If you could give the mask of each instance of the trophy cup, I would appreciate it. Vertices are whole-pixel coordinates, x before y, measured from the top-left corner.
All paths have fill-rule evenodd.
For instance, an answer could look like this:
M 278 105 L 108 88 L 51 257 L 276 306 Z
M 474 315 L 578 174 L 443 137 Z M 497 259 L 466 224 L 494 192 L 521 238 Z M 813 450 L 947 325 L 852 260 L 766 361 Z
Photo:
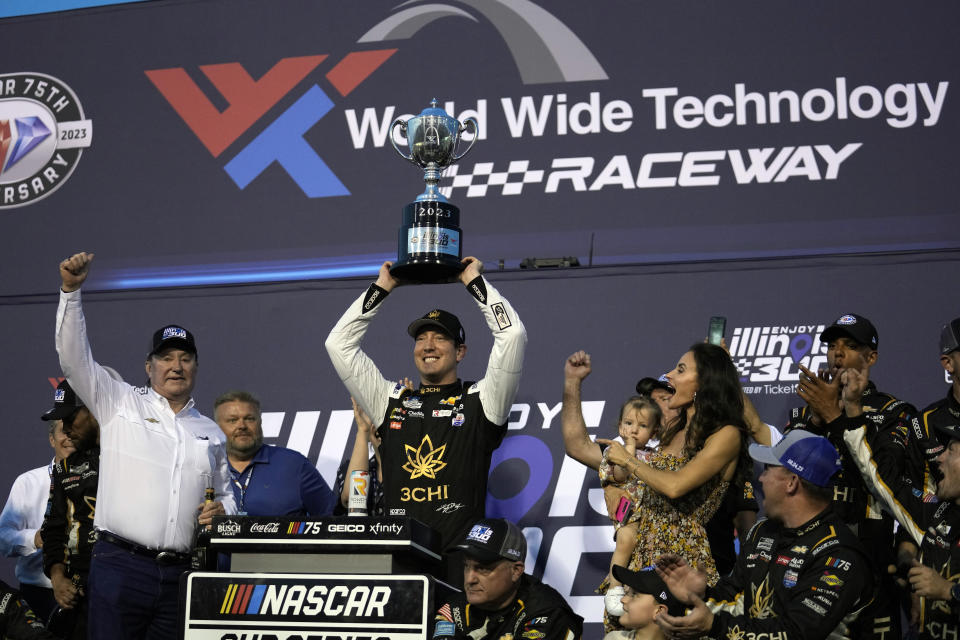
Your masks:
M 401 226 L 398 233 L 398 260 L 390 269 L 392 275 L 399 279 L 425 283 L 446 282 L 463 270 L 461 241 L 462 235 L 459 225 L 459 208 L 450 203 L 437 189 L 442 170 L 468 153 L 475 143 L 478 135 L 478 122 L 473 118 L 467 118 L 463 124 L 437 106 L 437 100 L 433 99 L 429 107 L 407 121 L 396 119 L 390 127 L 390 142 L 400 156 L 423 169 L 426 188 L 414 201 L 404 206 Z M 474 138 L 461 154 L 456 153 L 461 134 L 472 121 Z M 406 139 L 410 154 L 403 153 L 394 140 L 393 131 L 399 125 Z

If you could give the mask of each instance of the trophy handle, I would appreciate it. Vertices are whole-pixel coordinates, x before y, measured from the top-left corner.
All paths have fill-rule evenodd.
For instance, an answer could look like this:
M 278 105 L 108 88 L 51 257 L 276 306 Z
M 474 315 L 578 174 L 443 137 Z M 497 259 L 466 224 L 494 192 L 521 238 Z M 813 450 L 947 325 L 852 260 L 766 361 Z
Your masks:
M 459 134 L 466 130 L 466 124 L 472 122 L 473 124 L 474 137 L 471 141 L 468 147 L 460 154 L 453 156 L 452 161 L 458 161 L 470 151 L 476 142 L 479 136 L 479 126 L 477 121 L 474 117 L 469 117 L 460 125 Z
M 401 125 L 401 133 L 406 137 L 407 127 L 407 122 L 398 118 L 392 124 L 389 131 L 389 139 L 391 144 L 398 154 L 406 160 L 412 162 L 414 162 L 412 155 L 407 155 L 398 147 L 393 134 L 394 130 L 397 125 Z

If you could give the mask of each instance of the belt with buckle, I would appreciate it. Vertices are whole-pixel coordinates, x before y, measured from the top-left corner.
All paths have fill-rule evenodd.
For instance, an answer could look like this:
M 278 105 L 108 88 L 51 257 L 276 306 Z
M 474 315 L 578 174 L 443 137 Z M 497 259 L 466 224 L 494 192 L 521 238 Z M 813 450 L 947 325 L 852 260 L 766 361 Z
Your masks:
M 105 530 L 98 530 L 98 539 L 114 545 L 129 552 L 149 558 L 162 565 L 190 564 L 191 560 L 190 554 L 167 550 L 152 549 L 123 538 Z

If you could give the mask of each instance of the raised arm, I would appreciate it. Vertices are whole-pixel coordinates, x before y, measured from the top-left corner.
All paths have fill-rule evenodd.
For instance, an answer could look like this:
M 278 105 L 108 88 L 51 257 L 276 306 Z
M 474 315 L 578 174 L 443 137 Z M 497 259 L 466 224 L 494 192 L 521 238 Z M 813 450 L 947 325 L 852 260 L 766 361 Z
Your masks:
M 725 470 L 730 463 L 736 461 L 740 448 L 740 431 L 734 425 L 726 425 L 708 437 L 703 447 L 693 458 L 677 471 L 668 471 L 658 470 L 630 455 L 620 443 L 611 440 L 597 439 L 598 443 L 611 445 L 608 455 L 611 462 L 625 467 L 654 490 L 672 499 L 680 497 L 701 486 L 714 476 Z
M 355 434 L 353 449 L 349 460 L 339 498 L 342 506 L 347 508 L 350 492 L 350 479 L 354 470 L 369 471 L 369 434 L 374 427 L 368 416 L 358 405 L 355 399 L 351 398 L 357 428 Z
M 81 302 L 80 288 L 88 276 L 94 254 L 80 252 L 60 263 L 61 291 L 56 321 L 55 340 L 61 368 L 71 387 L 89 408 L 101 425 L 105 425 L 114 414 L 117 406 L 115 400 L 128 386 L 125 382 L 116 380 L 94 360 L 88 339 Z
M 381 266 L 377 281 L 371 285 L 364 294 L 354 301 L 332 329 L 325 342 L 327 352 L 335 369 L 351 395 L 376 424 L 382 423 L 386 412 L 389 394 L 395 385 L 384 378 L 374 363 L 360 348 L 360 344 L 368 328 L 368 324 L 377 313 L 383 300 L 399 282 L 390 275 L 389 269 L 392 263 L 388 261 Z
M 474 257 L 463 258 L 466 267 L 460 275 L 460 279 L 481 309 L 494 340 L 485 375 L 476 385 L 487 420 L 498 425 L 506 423 L 519 386 L 527 338 L 525 327 L 508 301 L 481 275 L 482 263 Z
M 582 411 L 581 396 L 582 381 L 592 372 L 590 355 L 581 350 L 568 357 L 564 366 L 564 382 L 561 413 L 562 434 L 567 455 L 597 471 L 602 461 L 602 449 L 589 438 Z
M 896 407 L 885 407 L 881 424 L 873 424 L 863 412 L 861 402 L 862 394 L 867 385 L 867 377 L 854 369 L 847 369 L 841 373 L 844 383 L 842 397 L 844 404 L 844 415 L 828 423 L 826 427 L 832 431 L 840 431 L 849 456 L 854 462 L 868 489 L 896 519 L 915 543 L 920 546 L 924 533 L 925 512 L 938 505 L 927 490 L 929 481 L 919 478 L 924 472 L 911 468 L 916 465 L 904 466 L 909 457 L 908 440 L 912 426 L 919 432 L 919 422 L 906 411 L 898 411 Z M 911 482 L 904 482 L 904 474 L 909 472 Z M 875 432 L 871 438 L 867 437 L 868 432 Z

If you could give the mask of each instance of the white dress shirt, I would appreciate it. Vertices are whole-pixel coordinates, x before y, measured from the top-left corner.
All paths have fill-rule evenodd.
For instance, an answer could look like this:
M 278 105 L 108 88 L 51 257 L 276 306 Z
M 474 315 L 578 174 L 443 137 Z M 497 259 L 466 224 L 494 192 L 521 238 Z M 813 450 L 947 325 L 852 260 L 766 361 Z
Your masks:
M 61 293 L 56 324 L 56 346 L 62 370 L 71 386 L 100 423 L 100 470 L 94 526 L 149 548 L 186 552 L 191 548 L 197 523 L 198 505 L 203 502 L 205 488 L 210 480 L 228 515 L 237 513 L 229 478 L 223 434 L 217 424 L 197 411 L 192 398 L 179 413 L 174 413 L 166 399 L 148 387 L 135 387 L 115 379 L 93 359 L 89 345 L 79 292 Z
M 18 556 L 15 574 L 20 583 L 41 587 L 51 588 L 51 581 L 44 575 L 42 549 L 38 549 L 34 543 L 36 533 L 42 525 L 50 490 L 50 473 L 51 469 L 50 464 L 30 470 L 18 476 L 12 486 L 6 503 L 0 516 L 0 553 L 8 557 Z

